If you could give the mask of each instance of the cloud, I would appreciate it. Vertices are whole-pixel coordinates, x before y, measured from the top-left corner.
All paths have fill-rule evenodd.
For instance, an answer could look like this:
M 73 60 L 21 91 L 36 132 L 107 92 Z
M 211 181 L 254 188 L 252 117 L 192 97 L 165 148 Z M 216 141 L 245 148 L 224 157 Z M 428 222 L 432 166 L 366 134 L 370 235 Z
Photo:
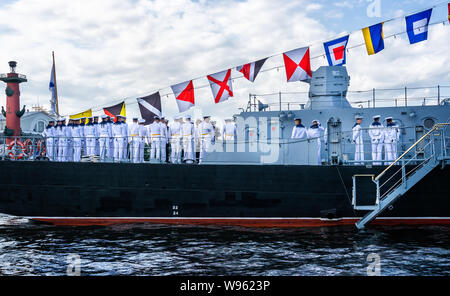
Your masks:
M 77 113 L 94 106 L 97 113 L 104 107 L 127 99 L 129 116 L 139 115 L 135 98 L 161 89 L 163 96 L 163 109 L 168 117 L 177 114 L 177 105 L 168 86 L 201 76 L 194 84 L 203 87 L 195 90 L 197 107 L 194 113 L 198 116 L 205 112 L 222 118 L 237 113 L 239 107 L 246 107 L 249 93 L 273 93 L 289 91 L 309 91 L 306 83 L 286 83 L 284 69 L 261 73 L 254 84 L 242 79 L 235 79 L 233 86 L 235 97 L 219 106 L 214 104 L 206 75 L 251 61 L 307 45 L 333 36 L 333 31 L 341 28 L 325 28 L 317 17 L 310 16 L 306 11 L 315 11 L 321 7 L 308 1 L 255 0 L 237 1 L 140 0 L 68 1 L 40 0 L 17 0 L 0 6 L 0 72 L 6 72 L 8 60 L 18 60 L 18 72 L 28 75 L 29 82 L 22 85 L 22 102 L 28 106 L 50 100 L 48 85 L 51 67 L 51 51 L 55 51 L 57 62 L 57 73 L 61 112 L 65 114 Z M 445 49 L 449 39 L 448 25 L 430 33 L 431 39 L 426 43 L 412 47 L 401 39 L 387 43 L 385 51 L 369 58 L 362 47 L 349 52 L 348 69 L 352 77 L 351 89 L 393 86 L 408 83 L 430 84 L 448 78 L 448 72 L 440 65 L 449 63 L 449 55 Z M 265 69 L 283 65 L 282 57 L 278 55 L 266 62 Z M 311 48 L 311 56 L 323 54 L 323 48 L 320 42 Z M 312 63 L 313 69 L 326 64 L 326 59 L 314 59 Z M 277 103 L 277 96 L 263 97 L 269 103 Z M 292 101 L 306 101 L 306 96 L 292 96 Z M 343 17 L 341 12 L 330 9 L 329 13 Z

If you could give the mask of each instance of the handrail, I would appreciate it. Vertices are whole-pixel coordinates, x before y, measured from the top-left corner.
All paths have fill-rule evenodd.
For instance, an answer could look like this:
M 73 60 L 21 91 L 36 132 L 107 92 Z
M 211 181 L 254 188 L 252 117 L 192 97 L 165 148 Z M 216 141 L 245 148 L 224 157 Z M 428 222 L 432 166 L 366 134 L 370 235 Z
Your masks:
M 407 155 L 409 151 L 410 151 L 415 147 L 433 132 L 437 130 L 439 127 L 446 126 L 450 125 L 450 122 L 446 122 L 448 123 L 441 123 L 435 124 L 435 126 L 418 140 L 411 146 L 399 157 L 382 172 L 375 178 L 375 181 L 379 180 L 388 170 L 398 163 L 401 159 Z

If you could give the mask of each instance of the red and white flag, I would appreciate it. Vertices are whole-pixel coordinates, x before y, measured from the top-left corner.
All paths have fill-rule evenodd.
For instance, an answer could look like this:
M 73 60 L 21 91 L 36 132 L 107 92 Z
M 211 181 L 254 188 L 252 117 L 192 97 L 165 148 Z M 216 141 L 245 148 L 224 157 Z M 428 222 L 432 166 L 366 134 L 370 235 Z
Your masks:
M 283 56 L 285 64 L 285 68 L 288 82 L 301 81 L 309 79 L 313 76 L 312 75 L 310 60 L 310 54 L 309 47 L 304 47 L 284 53 Z
M 176 99 L 180 113 L 186 111 L 195 105 L 194 90 L 193 84 L 192 80 L 190 81 L 185 82 L 172 86 L 171 87 Z
M 228 70 L 209 75 L 207 77 L 210 83 L 210 84 L 216 104 L 225 101 L 230 97 L 233 97 L 232 85 L 231 76 L 231 69 Z
M 263 65 L 267 59 L 268 58 L 263 59 L 255 62 L 243 65 L 236 68 L 236 70 L 242 73 L 246 79 L 247 79 L 252 82 L 254 82 Z

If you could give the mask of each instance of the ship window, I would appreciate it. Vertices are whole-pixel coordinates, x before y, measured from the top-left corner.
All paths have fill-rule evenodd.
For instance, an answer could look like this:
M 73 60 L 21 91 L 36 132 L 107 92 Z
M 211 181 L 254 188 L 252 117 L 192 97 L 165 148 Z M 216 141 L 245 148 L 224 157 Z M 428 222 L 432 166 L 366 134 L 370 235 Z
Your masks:
M 36 132 L 42 133 L 44 130 L 45 126 L 45 122 L 41 120 L 42 121 L 38 121 L 35 125 L 33 131 Z
M 432 118 L 428 118 L 424 120 L 424 126 L 428 129 L 430 129 L 434 127 L 435 123 L 435 122 Z

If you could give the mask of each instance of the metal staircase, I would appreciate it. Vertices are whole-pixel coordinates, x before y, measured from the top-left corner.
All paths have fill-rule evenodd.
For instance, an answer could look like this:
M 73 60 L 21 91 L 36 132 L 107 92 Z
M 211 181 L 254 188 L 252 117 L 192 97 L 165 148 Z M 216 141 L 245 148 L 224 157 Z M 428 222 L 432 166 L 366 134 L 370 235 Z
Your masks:
M 355 210 L 370 211 L 356 223 L 356 228 L 362 229 L 379 215 L 387 208 L 439 165 L 445 166 L 450 161 L 449 148 L 446 141 L 446 130 L 450 123 L 441 123 L 435 125 L 430 131 L 423 136 L 382 172 L 378 176 L 372 175 L 353 175 L 353 199 L 352 203 Z M 357 191 L 363 191 L 357 187 L 364 182 L 368 182 L 373 185 L 373 192 L 376 198 L 372 204 L 367 204 L 367 197 L 366 204 L 361 204 L 362 197 L 366 197 L 372 192 L 364 192 L 358 197 Z

